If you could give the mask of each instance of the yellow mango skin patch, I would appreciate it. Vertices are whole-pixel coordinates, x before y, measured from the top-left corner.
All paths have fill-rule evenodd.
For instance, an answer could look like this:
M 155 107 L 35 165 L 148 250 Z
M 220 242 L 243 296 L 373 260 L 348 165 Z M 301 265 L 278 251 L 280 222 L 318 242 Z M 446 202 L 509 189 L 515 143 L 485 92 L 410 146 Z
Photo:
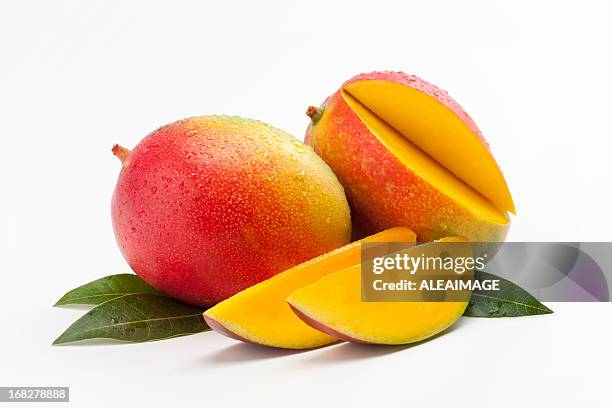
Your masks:
M 294 291 L 304 286 L 315 282 L 324 276 L 353 265 L 359 266 L 361 258 L 360 242 L 415 242 L 416 236 L 409 228 L 397 227 L 378 233 L 361 241 L 357 241 L 294 267 L 267 280 L 251 287 L 218 304 L 204 313 L 204 317 L 210 327 L 232 338 L 273 347 L 292 349 L 304 349 L 318 347 L 338 341 L 335 337 L 326 334 L 307 325 L 294 314 L 285 300 Z

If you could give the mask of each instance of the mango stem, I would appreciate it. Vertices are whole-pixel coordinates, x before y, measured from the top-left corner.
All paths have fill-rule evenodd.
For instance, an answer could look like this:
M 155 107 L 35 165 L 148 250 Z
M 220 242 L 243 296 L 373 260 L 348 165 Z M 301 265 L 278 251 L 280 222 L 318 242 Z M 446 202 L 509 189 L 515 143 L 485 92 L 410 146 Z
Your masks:
M 118 158 L 119 158 L 122 163 L 124 163 L 126 159 L 127 159 L 131 152 L 130 150 L 121 146 L 117 144 L 115 144 L 112 148 L 112 153 Z
M 313 106 L 309 106 L 306 111 L 306 115 L 309 116 L 314 126 L 320 120 L 323 114 L 324 110 L 320 108 Z

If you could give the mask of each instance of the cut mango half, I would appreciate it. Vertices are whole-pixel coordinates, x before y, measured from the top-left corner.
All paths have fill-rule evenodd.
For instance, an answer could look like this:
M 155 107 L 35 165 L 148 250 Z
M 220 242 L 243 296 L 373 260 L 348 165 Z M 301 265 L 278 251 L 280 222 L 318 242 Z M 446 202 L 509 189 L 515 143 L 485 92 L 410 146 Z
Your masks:
M 359 266 L 361 259 L 361 242 L 415 242 L 416 236 L 409 228 L 398 227 L 386 230 L 350 244 L 296 266 L 269 279 L 240 292 L 204 312 L 204 318 L 211 328 L 229 337 L 240 340 L 273 347 L 292 349 L 304 349 L 318 347 L 338 341 L 338 339 L 313 328 L 305 323 L 293 313 L 286 300 L 291 293 L 304 286 L 315 282 L 324 276 L 353 265 Z
M 438 302 L 363 302 L 361 296 L 362 286 L 360 265 L 354 265 L 343 270 L 326 276 L 311 285 L 305 286 L 291 294 L 287 299 L 293 311 L 308 325 L 329 335 L 347 341 L 360 343 L 396 345 L 421 341 L 440 333 L 454 324 L 462 315 L 468 305 L 468 301 L 452 302 L 448 301 Z M 402 251 L 417 257 L 422 250 L 420 245 Z M 458 237 L 448 237 L 437 242 L 466 242 Z M 424 273 L 421 269 L 415 273 Z M 426 245 L 435 245 L 435 243 L 423 244 Z
M 494 222 L 505 223 L 507 211 L 516 212 L 513 200 L 502 173 L 482 137 L 452 110 L 436 98 L 421 90 L 404 84 L 381 80 L 361 80 L 346 84 L 341 92 L 346 102 L 376 137 L 406 166 L 443 193 Z

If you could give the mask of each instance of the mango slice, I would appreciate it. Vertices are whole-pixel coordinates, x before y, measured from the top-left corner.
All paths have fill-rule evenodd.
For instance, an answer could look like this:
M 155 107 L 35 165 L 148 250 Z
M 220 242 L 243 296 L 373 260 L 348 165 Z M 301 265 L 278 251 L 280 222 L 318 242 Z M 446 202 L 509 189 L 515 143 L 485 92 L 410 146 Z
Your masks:
M 361 265 L 357 264 L 324 277 L 311 285 L 305 286 L 290 295 L 287 300 L 295 314 L 312 327 L 342 340 L 360 343 L 397 345 L 417 342 L 438 334 L 452 325 L 461 317 L 469 302 L 362 302 L 361 297 Z M 450 242 L 464 242 L 461 238 L 450 237 L 439 241 Z M 409 253 L 419 251 L 419 246 L 405 250 Z
M 306 324 L 293 313 L 286 300 L 291 293 L 304 286 L 315 282 L 324 276 L 354 265 L 359 266 L 361 258 L 360 242 L 415 242 L 416 236 L 410 229 L 402 227 L 389 229 L 350 244 L 296 266 L 269 279 L 240 292 L 204 312 L 204 318 L 210 327 L 227 336 L 240 340 L 273 347 L 292 349 L 304 349 L 318 347 L 338 341 L 338 339 L 313 328 Z

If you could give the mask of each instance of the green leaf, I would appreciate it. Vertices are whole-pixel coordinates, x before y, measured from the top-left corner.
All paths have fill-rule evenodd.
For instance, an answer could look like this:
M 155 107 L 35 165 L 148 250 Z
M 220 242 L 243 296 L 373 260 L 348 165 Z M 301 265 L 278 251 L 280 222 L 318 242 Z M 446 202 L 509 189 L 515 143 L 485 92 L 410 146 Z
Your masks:
M 139 277 L 133 274 L 119 274 L 117 275 L 111 275 L 91 282 L 70 291 L 65 294 L 54 306 L 76 304 L 97 305 L 117 297 L 129 294 L 134 294 L 145 293 L 161 295 L 161 293 L 147 284 Z
M 473 291 L 469 304 L 463 316 L 478 317 L 510 317 L 547 314 L 553 313 L 553 311 L 545 306 L 530 294 L 526 291 L 510 281 L 492 274 L 481 271 L 475 271 L 475 279 L 481 281 L 495 279 L 500 281 L 499 290 L 492 291 L 482 290 L 477 290 Z
M 159 340 L 201 332 L 209 329 L 204 320 L 202 314 L 206 308 L 189 305 L 163 296 L 144 293 L 130 294 L 114 298 L 95 307 L 74 323 L 60 336 L 54 341 L 54 345 L 62 344 L 91 339 L 112 339 L 130 342 L 142 342 Z

